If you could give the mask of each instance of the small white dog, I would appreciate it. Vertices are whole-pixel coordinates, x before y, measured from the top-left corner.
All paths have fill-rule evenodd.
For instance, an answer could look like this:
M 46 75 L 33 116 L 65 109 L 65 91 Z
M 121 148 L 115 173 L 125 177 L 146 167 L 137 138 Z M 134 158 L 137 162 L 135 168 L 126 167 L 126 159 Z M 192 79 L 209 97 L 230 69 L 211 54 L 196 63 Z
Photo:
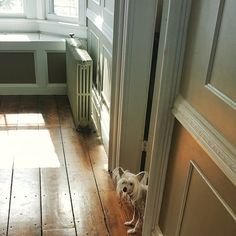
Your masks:
M 141 223 L 143 219 L 145 205 L 148 186 L 147 185 L 147 172 L 144 171 L 139 173 L 136 175 L 128 171 L 124 171 L 121 167 L 116 167 L 118 168 L 115 168 L 112 175 L 113 179 L 116 184 L 116 188 L 117 192 L 121 198 L 125 198 L 126 200 L 130 200 L 134 208 L 133 217 L 131 221 L 125 222 L 126 227 L 127 226 L 132 226 L 135 222 L 134 228 L 128 230 L 127 233 L 129 234 L 133 234 L 137 232 L 140 227 Z M 138 219 L 136 223 L 135 224 L 136 215 L 137 214 L 138 215 Z

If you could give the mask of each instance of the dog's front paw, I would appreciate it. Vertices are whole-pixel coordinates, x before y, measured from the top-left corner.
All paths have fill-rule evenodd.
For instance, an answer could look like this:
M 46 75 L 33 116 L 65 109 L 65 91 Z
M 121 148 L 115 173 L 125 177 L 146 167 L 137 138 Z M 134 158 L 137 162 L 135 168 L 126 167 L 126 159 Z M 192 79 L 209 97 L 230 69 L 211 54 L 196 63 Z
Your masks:
M 133 220 L 129 221 L 128 221 L 124 223 L 124 225 L 129 226 L 133 225 Z
M 132 229 L 127 230 L 127 233 L 130 234 L 135 234 L 136 233 L 136 229 L 134 228 Z

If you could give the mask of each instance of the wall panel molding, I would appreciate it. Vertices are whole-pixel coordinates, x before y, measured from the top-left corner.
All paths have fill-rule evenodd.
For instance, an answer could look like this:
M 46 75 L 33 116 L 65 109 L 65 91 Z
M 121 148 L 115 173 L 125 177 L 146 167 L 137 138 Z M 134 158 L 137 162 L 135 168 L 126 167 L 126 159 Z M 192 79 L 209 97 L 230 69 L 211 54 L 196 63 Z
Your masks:
M 90 0 L 99 6 L 101 5 L 101 0 Z
M 29 34 L 16 34 L 14 39 L 9 40 L 3 38 L 0 43 L 0 53 L 10 53 L 14 52 L 19 53 L 19 52 L 24 53 L 24 52 L 29 53 L 29 52 L 34 54 L 33 62 L 35 71 L 36 83 L 33 84 L 31 81 L 22 85 L 20 81 L 12 84 L 8 83 L 0 84 L 0 94 L 5 95 L 16 95 L 43 94 L 66 94 L 66 83 L 57 84 L 55 83 L 49 84 L 48 78 L 48 74 L 47 53 L 65 53 L 65 42 L 63 37 L 57 37 L 35 33 Z
M 99 78 L 100 62 L 100 55 L 99 57 L 100 51 L 100 41 L 99 37 L 93 30 L 89 28 L 88 39 L 88 51 L 93 60 L 93 84 L 95 82 L 97 85 L 98 83 Z M 94 77 L 95 75 L 96 77 L 95 79 Z M 95 81 L 96 79 L 96 82 Z
M 208 154 L 211 158 L 224 173 L 232 182 L 236 187 L 236 149 L 208 122 L 185 100 L 179 95 L 174 105 L 173 112 L 174 115 L 177 119 L 183 126 L 196 140 L 200 145 Z
M 104 21 L 103 23 L 101 16 L 98 15 L 89 9 L 87 9 L 86 17 L 87 15 L 87 17 L 97 28 L 107 39 L 109 42 L 110 43 L 112 44 L 113 40 L 113 29 L 108 26 Z
M 186 180 L 185 186 L 184 188 L 183 197 L 180 210 L 178 221 L 177 228 L 175 236 L 179 236 L 180 235 L 182 222 L 184 217 L 185 207 L 187 203 L 188 196 L 191 183 L 191 179 L 194 171 L 198 174 L 210 190 L 223 207 L 232 218 L 235 222 L 236 220 L 236 216 L 232 209 L 231 208 L 225 201 L 221 196 L 219 193 L 210 182 L 204 174 L 199 167 L 194 161 L 190 161 L 190 163 L 188 173 Z

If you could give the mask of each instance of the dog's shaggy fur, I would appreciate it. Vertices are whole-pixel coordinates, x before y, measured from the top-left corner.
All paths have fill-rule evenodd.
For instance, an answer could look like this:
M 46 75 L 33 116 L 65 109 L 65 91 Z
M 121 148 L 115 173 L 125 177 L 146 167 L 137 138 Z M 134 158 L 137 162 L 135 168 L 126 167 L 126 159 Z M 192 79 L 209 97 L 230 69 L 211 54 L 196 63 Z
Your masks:
M 117 192 L 122 199 L 125 199 L 131 202 L 134 208 L 133 217 L 131 221 L 125 222 L 125 225 L 130 226 L 135 225 L 134 228 L 128 230 L 127 233 L 132 234 L 136 233 L 139 229 L 141 225 L 143 218 L 144 211 L 146 199 L 147 189 L 148 188 L 147 183 L 147 172 L 144 171 L 139 173 L 136 175 L 128 171 L 124 171 L 121 167 L 117 167 L 113 172 L 113 176 L 112 174 L 113 179 L 116 184 L 116 188 Z M 137 214 L 138 215 L 138 219 L 136 223 L 135 224 L 136 215 Z

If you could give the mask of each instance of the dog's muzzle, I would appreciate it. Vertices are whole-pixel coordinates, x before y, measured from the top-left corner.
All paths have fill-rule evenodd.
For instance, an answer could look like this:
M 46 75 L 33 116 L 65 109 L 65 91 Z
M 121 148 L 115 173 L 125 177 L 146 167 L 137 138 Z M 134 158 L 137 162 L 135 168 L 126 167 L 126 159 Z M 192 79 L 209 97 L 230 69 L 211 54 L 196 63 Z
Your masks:
M 127 192 L 127 187 L 124 187 L 123 190 L 123 192 Z

